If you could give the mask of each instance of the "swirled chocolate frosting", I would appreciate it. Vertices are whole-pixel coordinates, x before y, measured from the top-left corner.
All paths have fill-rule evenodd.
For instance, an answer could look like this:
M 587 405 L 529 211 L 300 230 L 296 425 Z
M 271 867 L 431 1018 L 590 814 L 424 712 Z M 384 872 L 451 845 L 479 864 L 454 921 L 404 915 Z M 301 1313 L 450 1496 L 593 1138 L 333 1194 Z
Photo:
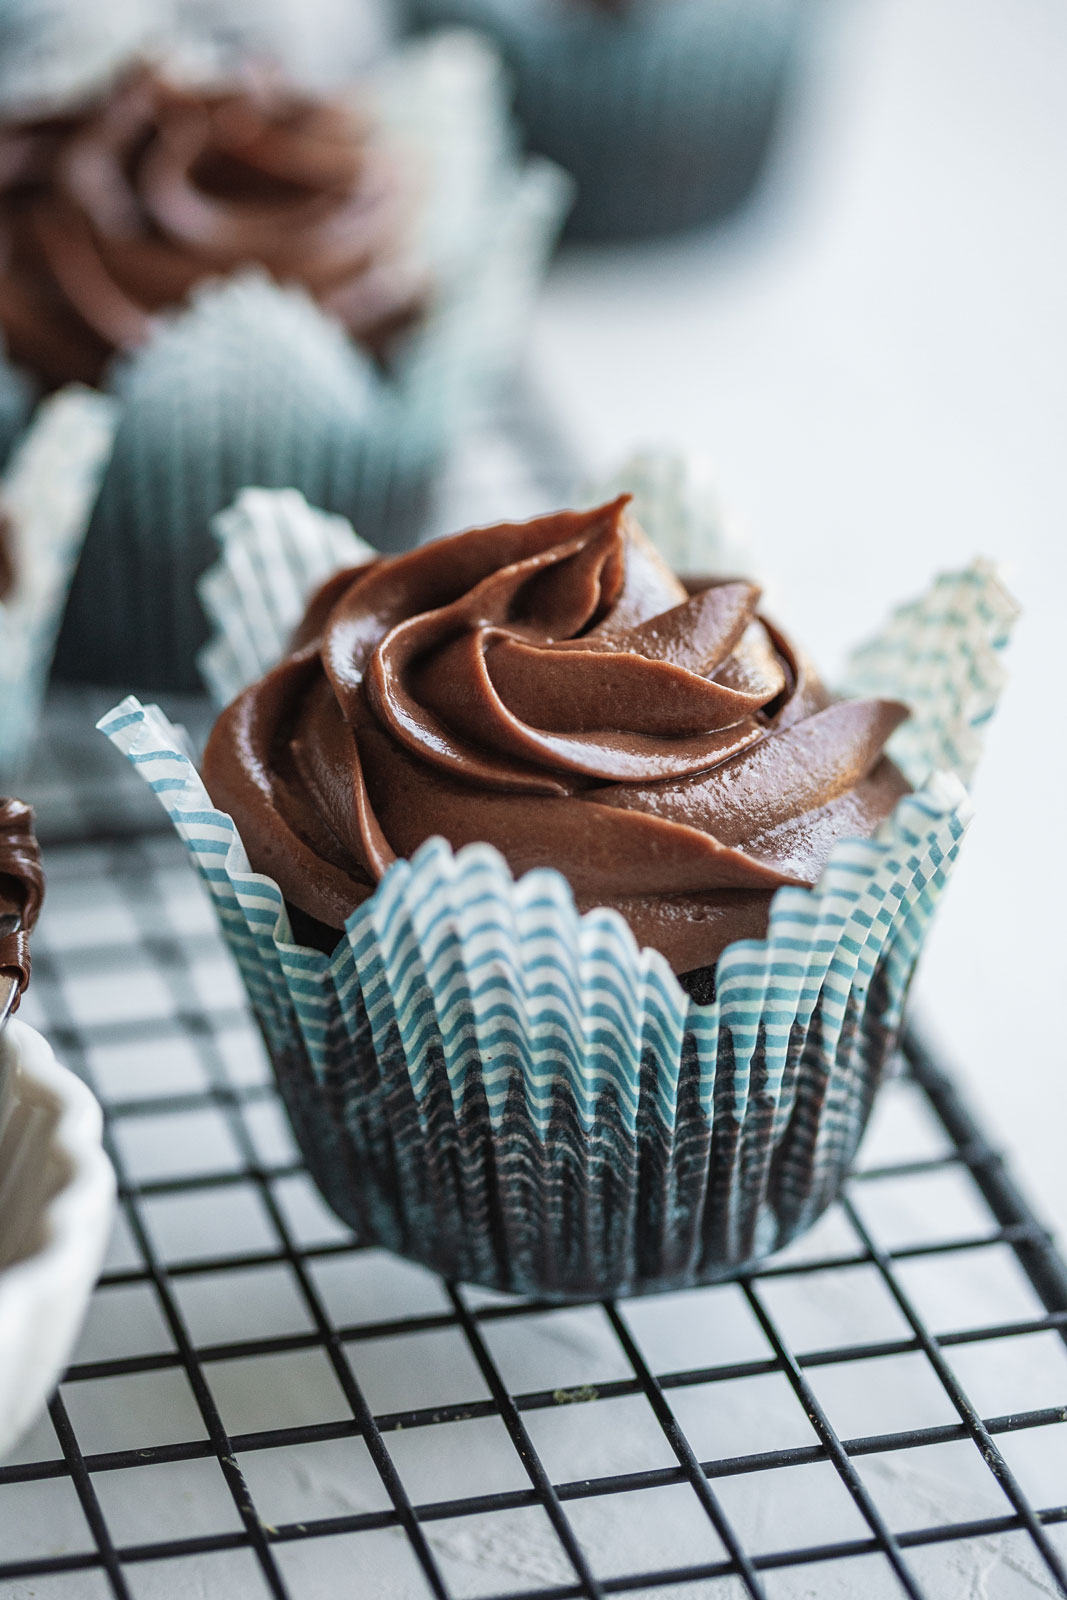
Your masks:
M 255 868 L 274 877 L 292 907 L 337 931 L 396 857 L 408 857 L 429 835 L 443 835 L 455 848 L 480 839 L 499 848 L 516 874 L 549 865 L 568 877 L 580 907 L 613 906 L 680 974 L 707 967 L 732 939 L 765 933 L 771 896 L 781 884 L 813 885 L 838 838 L 872 833 L 908 787 L 882 748 L 907 711 L 893 701 L 833 701 L 789 639 L 757 611 L 761 591 L 750 582 L 702 579 L 683 584 L 664 566 L 622 499 L 597 509 L 478 529 L 333 577 L 313 599 L 288 659 L 242 694 L 219 718 L 205 753 L 204 778 L 214 802 L 233 816 Z
M 0 321 L 11 355 L 52 386 L 76 379 L 95 384 L 111 354 L 138 346 L 150 335 L 156 313 L 179 304 L 198 281 L 258 263 L 280 282 L 301 284 L 360 341 L 380 357 L 394 335 L 416 318 L 426 300 L 426 282 L 404 259 L 403 243 L 410 198 L 402 175 L 371 125 L 345 105 L 299 95 L 268 79 L 209 89 L 181 88 L 145 66 L 125 78 L 106 96 L 69 114 L 0 124 Z
M 29 937 L 38 916 L 44 893 L 44 880 L 39 849 L 34 834 L 32 809 L 16 799 L 0 799 L 0 917 L 18 916 L 21 920 L 20 931 L 0 935 L 0 970 L 6 978 L 17 980 L 20 994 L 25 989 L 30 973 Z

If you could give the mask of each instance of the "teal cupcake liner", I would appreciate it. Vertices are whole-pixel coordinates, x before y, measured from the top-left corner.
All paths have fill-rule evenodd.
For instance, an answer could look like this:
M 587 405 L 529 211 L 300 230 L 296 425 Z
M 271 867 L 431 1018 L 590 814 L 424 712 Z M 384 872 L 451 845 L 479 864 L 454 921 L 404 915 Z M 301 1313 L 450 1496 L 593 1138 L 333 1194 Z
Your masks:
M 802 0 L 635 0 L 621 15 L 599 10 L 591 0 L 404 0 L 408 25 L 420 30 L 455 24 L 484 30 L 498 45 L 514 80 L 516 112 L 532 149 L 556 161 L 577 180 L 577 197 L 568 227 L 572 236 L 590 239 L 629 238 L 706 224 L 728 213 L 750 193 L 764 165 L 789 79 L 806 7 Z
M 13 575 L 10 591 L 0 601 L 0 781 L 19 774 L 35 738 L 69 585 L 112 446 L 117 418 L 116 402 L 78 386 L 70 386 L 42 403 L 12 448 L 0 479 L 0 512 L 6 514 L 8 555 Z
M 208 522 L 245 486 L 296 487 L 325 509 L 344 513 L 382 549 L 405 549 L 421 529 L 435 482 L 453 444 L 514 367 L 543 271 L 570 195 L 569 182 L 545 161 L 522 163 L 515 153 L 498 61 L 478 40 L 458 34 L 406 47 L 374 80 L 382 116 L 421 174 L 425 195 L 412 248 L 435 284 L 434 303 L 383 371 L 297 288 L 282 288 L 255 271 L 200 287 L 186 308 L 165 320 L 147 346 L 115 367 L 109 383 L 123 401 L 122 420 L 70 600 L 57 655 L 57 671 L 66 678 L 180 690 L 199 687 L 194 657 L 208 636 L 195 584 L 215 553 Z
M 979 759 L 985 727 L 993 715 L 1006 678 L 1002 658 L 1019 610 L 1002 586 L 993 563 L 980 558 L 964 571 L 939 575 L 923 599 L 898 607 L 879 636 L 854 651 L 846 667 L 842 692 L 857 698 L 897 695 L 911 707 L 914 715 L 898 728 L 887 747 L 891 757 L 910 776 L 939 767 L 955 771 L 969 784 Z M 951 652 L 951 670 L 946 669 L 946 652 Z
M 566 879 L 547 869 L 514 880 L 504 859 L 484 844 L 456 852 L 436 838 L 390 869 L 373 895 L 354 912 L 332 957 L 295 944 L 281 890 L 252 869 L 232 820 L 213 806 L 181 741 L 160 712 L 129 697 L 99 724 L 158 794 L 210 891 L 227 941 L 238 962 L 302 1151 L 326 1200 L 360 1235 L 457 1277 L 524 1294 L 583 1296 L 677 1287 L 710 1280 L 764 1257 L 809 1227 L 839 1192 L 894 1048 L 913 969 L 972 812 L 962 780 L 996 695 L 1015 606 L 983 563 L 937 583 L 855 659 L 881 694 L 921 686 L 913 706 L 922 730 L 898 755 L 917 792 L 903 799 L 874 840 L 842 841 L 813 891 L 785 887 L 774 896 L 767 939 L 731 944 L 717 963 L 713 1003 L 691 1000 L 658 953 L 638 948 L 626 923 L 609 908 L 578 915 Z M 226 699 L 276 660 L 306 593 L 334 563 L 368 558 L 350 530 L 290 495 L 247 496 L 216 527 L 221 554 L 203 589 L 218 632 L 203 660 L 215 695 Z M 684 538 L 714 561 L 719 533 L 685 492 L 684 475 L 646 457 L 643 515 L 652 537 Z

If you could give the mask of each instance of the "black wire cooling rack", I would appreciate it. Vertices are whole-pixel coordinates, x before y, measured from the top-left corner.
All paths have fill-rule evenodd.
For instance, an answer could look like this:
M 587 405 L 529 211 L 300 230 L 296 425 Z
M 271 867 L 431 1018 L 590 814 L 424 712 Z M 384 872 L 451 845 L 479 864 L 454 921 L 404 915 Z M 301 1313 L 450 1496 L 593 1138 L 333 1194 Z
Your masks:
M 617 1594 L 690 1600 L 1024 1599 L 1067 1594 L 1067 1267 L 939 1064 L 912 1040 L 900 1076 L 883 1090 L 857 1175 L 813 1233 L 755 1274 L 702 1290 L 605 1305 L 545 1306 L 452 1284 L 358 1242 L 325 1210 L 298 1159 L 245 998 L 202 891 L 155 800 L 91 727 L 110 697 L 70 690 L 53 699 L 38 756 L 21 792 L 37 806 L 50 883 L 23 1012 L 102 1099 L 121 1198 L 115 1238 L 74 1359 L 44 1419 L 0 1470 L 0 1600 L 475 1600 L 556 1600 Z M 550 416 L 520 393 L 460 462 L 439 514 L 442 529 L 562 504 L 574 472 Z M 203 734 L 205 707 L 168 701 L 166 710 Z
M 43 1423 L 0 1473 L 0 1597 L 116 1597 L 485 1597 L 542 1600 L 611 1595 L 728 1597 L 1067 1594 L 1067 1268 L 937 1061 L 912 1040 L 901 1077 L 887 1087 L 865 1164 L 815 1233 L 758 1273 L 700 1291 L 604 1305 L 549 1306 L 466 1289 L 358 1244 L 320 1205 L 294 1152 L 261 1049 L 205 899 L 177 841 L 163 834 L 60 848 L 51 855 L 49 901 L 35 954 L 30 1016 L 103 1100 L 120 1191 L 120 1227 L 80 1347 Z

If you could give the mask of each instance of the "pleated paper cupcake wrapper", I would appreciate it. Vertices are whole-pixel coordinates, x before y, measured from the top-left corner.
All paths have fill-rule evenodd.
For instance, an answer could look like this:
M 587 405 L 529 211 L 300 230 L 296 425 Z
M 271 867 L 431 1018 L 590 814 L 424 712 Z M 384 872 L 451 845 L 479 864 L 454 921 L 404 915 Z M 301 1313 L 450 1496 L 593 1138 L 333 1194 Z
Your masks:
M 608 909 L 578 916 L 566 880 L 546 869 L 514 881 L 504 860 L 487 845 L 456 852 L 438 838 L 389 870 L 375 894 L 354 913 L 332 959 L 293 943 L 283 896 L 272 879 L 252 872 L 232 820 L 213 807 L 179 738 L 159 710 L 129 698 L 100 725 L 159 795 L 207 885 L 264 1034 L 281 1090 L 309 1168 L 329 1203 L 361 1235 L 456 1277 L 516 1292 L 576 1296 L 639 1291 L 708 1280 L 768 1253 L 804 1229 L 833 1198 L 853 1154 L 894 1039 L 915 959 L 969 819 L 969 803 L 959 780 L 945 775 L 903 802 L 877 839 L 840 845 L 815 891 L 784 889 L 775 897 L 768 940 L 731 945 L 719 963 L 716 1001 L 704 1007 L 689 1000 L 658 953 L 639 950 L 624 920 Z
M 805 9 L 803 0 L 678 0 L 635 7 L 623 17 L 605 15 L 592 4 L 546 4 L 544 0 L 403 0 L 410 24 L 423 29 L 455 24 L 483 29 L 496 41 L 515 80 L 517 113 L 531 148 L 555 160 L 577 180 L 578 193 L 568 230 L 586 238 L 631 237 L 698 225 L 725 214 L 749 193 L 762 168 L 789 74 Z
M 73 573 L 113 442 L 118 408 L 113 400 L 74 385 L 43 402 L 12 451 L 0 479 L 0 511 L 7 516 L 8 555 L 13 572 L 12 586 L 0 605 L 0 782 L 18 773 L 36 734 L 56 638 Z
M 197 688 L 195 654 L 207 635 L 194 584 L 215 553 L 208 521 L 245 486 L 296 487 L 323 508 L 344 513 L 379 547 L 398 550 L 414 542 L 439 471 L 454 441 L 511 369 L 529 323 L 532 303 L 569 197 L 569 182 L 545 161 L 522 164 L 516 157 L 500 66 L 487 46 L 464 34 L 413 44 L 382 72 L 378 90 L 384 117 L 418 163 L 426 188 L 415 249 L 435 284 L 434 304 L 384 372 L 299 290 L 251 273 L 200 288 L 186 309 L 164 320 L 149 345 L 114 370 L 111 382 L 125 404 L 121 426 L 72 593 L 58 653 L 58 670 L 67 677 L 159 688 Z
M 211 521 L 220 558 L 199 578 L 198 595 L 212 635 L 197 657 L 200 676 L 216 706 L 222 708 L 244 688 L 278 663 L 306 608 L 308 597 L 334 572 L 372 560 L 379 552 L 358 537 L 347 519 L 311 508 L 299 491 L 245 489 L 232 506 Z

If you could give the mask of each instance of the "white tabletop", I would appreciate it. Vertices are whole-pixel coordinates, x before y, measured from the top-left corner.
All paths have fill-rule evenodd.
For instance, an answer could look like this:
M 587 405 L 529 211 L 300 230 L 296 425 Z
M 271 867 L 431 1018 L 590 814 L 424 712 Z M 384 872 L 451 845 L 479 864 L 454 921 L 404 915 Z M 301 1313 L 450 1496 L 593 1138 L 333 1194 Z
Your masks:
M 662 442 L 709 454 L 799 633 L 828 670 L 898 601 L 922 589 L 932 572 L 984 553 L 998 559 L 1026 612 L 1010 660 L 1011 684 L 991 733 L 977 791 L 979 813 L 923 966 L 919 995 L 1046 1214 L 1067 1228 L 1067 1165 L 1063 1162 L 1064 1040 L 1055 1018 L 1065 949 L 1058 908 L 1066 901 L 1067 745 L 1055 699 L 1066 573 L 1063 440 L 1067 411 L 1067 7 L 1054 0 L 824 0 L 817 44 L 762 200 L 744 219 L 709 237 L 567 254 L 554 271 L 535 338 L 536 369 L 577 448 L 597 467 L 613 464 L 638 443 Z

